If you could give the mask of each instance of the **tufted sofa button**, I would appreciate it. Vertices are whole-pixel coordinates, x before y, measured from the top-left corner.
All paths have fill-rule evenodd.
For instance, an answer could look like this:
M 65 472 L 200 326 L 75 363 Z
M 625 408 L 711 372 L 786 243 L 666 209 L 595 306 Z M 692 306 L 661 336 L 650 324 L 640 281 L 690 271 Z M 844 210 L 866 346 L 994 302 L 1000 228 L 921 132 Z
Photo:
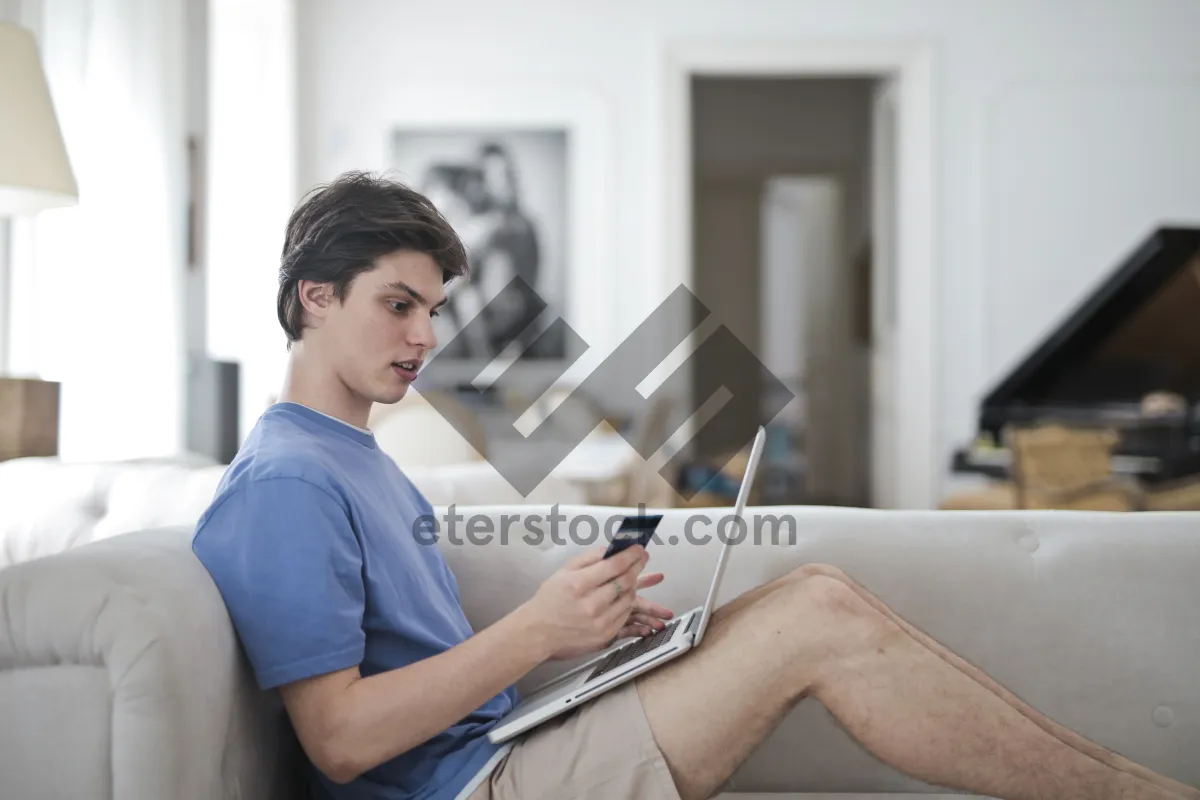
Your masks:
M 1173 724 L 1174 720 L 1174 713 L 1168 706 L 1158 706 L 1153 713 L 1153 721 L 1159 727 L 1166 728 Z
M 107 497 L 102 493 L 96 493 L 89 501 L 87 508 L 87 513 L 94 522 L 102 519 L 108 512 L 108 504 Z

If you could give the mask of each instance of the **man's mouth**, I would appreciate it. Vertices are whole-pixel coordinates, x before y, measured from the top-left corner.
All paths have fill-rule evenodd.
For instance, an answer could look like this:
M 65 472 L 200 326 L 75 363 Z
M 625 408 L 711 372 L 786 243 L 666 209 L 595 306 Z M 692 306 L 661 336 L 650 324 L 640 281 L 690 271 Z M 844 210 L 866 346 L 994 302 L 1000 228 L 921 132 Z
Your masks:
M 395 362 L 392 363 L 393 371 L 405 380 L 410 381 L 414 380 L 421 366 L 421 360 L 417 359 Z

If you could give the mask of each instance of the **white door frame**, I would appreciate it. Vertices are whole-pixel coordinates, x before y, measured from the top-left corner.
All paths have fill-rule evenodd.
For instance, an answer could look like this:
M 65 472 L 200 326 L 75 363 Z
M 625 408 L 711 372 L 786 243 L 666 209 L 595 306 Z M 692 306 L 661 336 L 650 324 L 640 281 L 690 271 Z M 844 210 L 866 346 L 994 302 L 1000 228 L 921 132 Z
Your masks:
M 870 380 L 870 463 L 872 504 L 877 507 L 890 508 L 897 506 L 896 479 L 900 466 L 896 456 L 898 429 L 895 408 L 897 391 L 896 358 L 896 306 L 895 297 L 897 128 L 897 88 L 895 78 L 888 77 L 878 82 L 872 93 L 871 110 L 871 219 L 872 243 Z
M 938 444 L 936 343 L 938 296 L 936 257 L 933 56 L 930 44 L 903 40 L 822 40 L 677 41 L 669 44 L 665 51 L 662 158 L 665 173 L 662 240 L 664 298 L 680 284 L 692 286 L 693 196 L 690 80 L 693 76 L 786 77 L 892 77 L 898 89 L 897 141 L 896 360 L 895 430 L 899 431 L 894 449 L 894 507 L 924 509 L 937 507 L 943 468 Z

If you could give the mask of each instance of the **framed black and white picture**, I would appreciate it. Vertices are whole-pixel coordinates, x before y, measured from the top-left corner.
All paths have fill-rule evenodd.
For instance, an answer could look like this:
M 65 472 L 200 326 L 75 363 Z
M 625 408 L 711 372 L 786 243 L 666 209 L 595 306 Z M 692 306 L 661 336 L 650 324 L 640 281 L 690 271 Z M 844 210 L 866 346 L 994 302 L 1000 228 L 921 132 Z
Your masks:
M 457 280 L 448 287 L 447 304 L 435 323 L 439 342 L 436 357 L 479 363 L 523 351 L 525 358 L 556 360 L 566 357 L 564 341 L 541 335 L 557 317 L 566 316 L 570 251 L 569 136 L 566 128 L 518 127 L 395 127 L 390 134 L 389 165 L 393 175 L 429 197 L 460 235 L 467 249 L 471 272 L 469 280 Z M 547 306 L 543 311 L 529 296 L 508 302 L 494 302 L 501 290 L 519 275 Z M 483 313 L 480 336 L 463 334 L 465 324 Z

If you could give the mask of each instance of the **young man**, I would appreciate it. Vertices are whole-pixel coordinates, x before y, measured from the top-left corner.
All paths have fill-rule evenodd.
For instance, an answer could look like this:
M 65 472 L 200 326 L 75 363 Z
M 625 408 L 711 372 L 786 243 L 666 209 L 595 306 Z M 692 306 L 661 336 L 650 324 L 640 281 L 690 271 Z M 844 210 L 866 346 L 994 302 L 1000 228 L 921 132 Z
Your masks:
M 280 401 L 262 414 L 196 529 L 193 547 L 220 589 L 261 688 L 278 688 L 312 769 L 314 795 L 326 798 L 497 798 L 702 798 L 711 796 L 799 700 L 814 697 L 868 750 L 888 764 L 926 782 L 1002 798 L 1200 798 L 1200 793 L 1121 758 L 1043 717 L 977 669 L 901 619 L 833 567 L 811 565 L 742 596 L 715 613 L 704 647 L 527 734 L 510 747 L 493 747 L 485 734 L 514 704 L 513 683 L 541 662 L 595 652 L 615 638 L 660 629 L 671 613 L 636 593 L 663 576 L 643 573 L 648 553 L 636 547 L 603 561 L 602 548 L 572 561 L 545 581 L 528 601 L 485 630 L 473 632 L 461 610 L 457 585 L 437 547 L 417 544 L 413 524 L 432 508 L 364 429 L 372 404 L 399 402 L 435 342 L 432 325 L 449 279 L 465 274 L 466 256 L 455 232 L 423 196 L 401 185 L 358 173 L 345 175 L 303 201 L 288 224 L 281 264 L 277 314 L 290 342 L 289 368 Z

